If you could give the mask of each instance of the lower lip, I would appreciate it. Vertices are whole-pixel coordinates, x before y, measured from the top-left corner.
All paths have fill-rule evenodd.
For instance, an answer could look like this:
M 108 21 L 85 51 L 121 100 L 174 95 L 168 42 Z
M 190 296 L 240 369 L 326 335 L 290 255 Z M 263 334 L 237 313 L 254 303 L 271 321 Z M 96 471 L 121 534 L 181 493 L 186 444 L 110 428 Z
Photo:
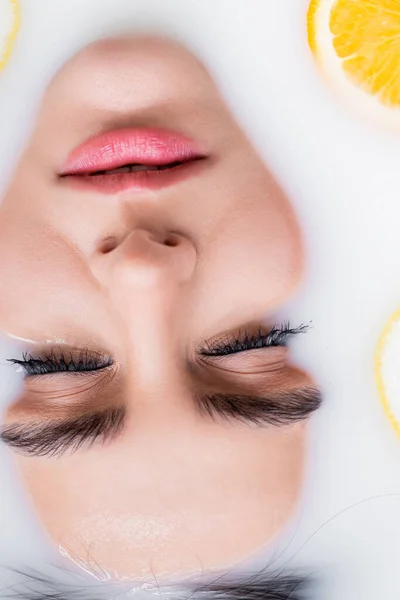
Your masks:
M 135 192 L 158 190 L 181 182 L 188 178 L 193 177 L 200 174 L 206 165 L 206 161 L 203 157 L 202 159 L 193 160 L 168 169 L 119 173 L 107 175 L 81 175 L 83 176 L 71 175 L 63 176 L 61 179 L 65 184 L 75 189 L 83 191 L 95 191 L 105 194 L 113 195 L 128 191 Z

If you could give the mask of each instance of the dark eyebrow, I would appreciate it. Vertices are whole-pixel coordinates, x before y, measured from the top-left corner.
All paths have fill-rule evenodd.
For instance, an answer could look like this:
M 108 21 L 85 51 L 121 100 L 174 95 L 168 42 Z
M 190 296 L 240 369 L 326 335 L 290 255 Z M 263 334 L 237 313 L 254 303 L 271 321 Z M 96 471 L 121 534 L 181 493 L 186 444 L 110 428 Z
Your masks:
M 126 407 L 121 405 L 101 411 L 92 412 L 72 418 L 54 419 L 47 422 L 19 423 L 2 426 L 0 430 L 0 439 L 9 446 L 23 453 L 40 457 L 59 457 L 67 451 L 74 452 L 83 447 L 90 447 L 96 442 L 103 442 L 115 439 L 123 429 L 126 415 Z M 276 426 L 284 426 L 305 420 L 320 407 L 322 400 L 321 392 L 312 386 L 295 389 L 272 392 L 261 397 L 256 396 L 218 393 L 202 394 L 195 398 L 200 412 L 214 418 L 218 416 L 227 419 L 234 419 L 259 426 L 267 425 Z
M 59 456 L 67 450 L 75 451 L 84 446 L 90 446 L 99 441 L 104 442 L 111 439 L 115 439 L 122 430 L 125 422 L 126 408 L 122 406 L 112 407 L 102 411 L 91 412 L 74 418 L 54 419 L 44 423 L 36 422 L 27 424 L 19 423 L 2 426 L 0 430 L 0 439 L 8 445 L 24 453 L 45 457 L 52 457 Z
M 262 396 L 230 394 L 220 393 L 203 395 L 196 399 L 201 411 L 212 417 L 218 416 L 235 419 L 245 422 L 250 422 L 259 426 L 265 425 L 280 426 L 292 424 L 306 419 L 319 408 L 322 402 L 322 393 L 315 387 L 302 387 L 295 389 L 281 390 L 270 392 Z

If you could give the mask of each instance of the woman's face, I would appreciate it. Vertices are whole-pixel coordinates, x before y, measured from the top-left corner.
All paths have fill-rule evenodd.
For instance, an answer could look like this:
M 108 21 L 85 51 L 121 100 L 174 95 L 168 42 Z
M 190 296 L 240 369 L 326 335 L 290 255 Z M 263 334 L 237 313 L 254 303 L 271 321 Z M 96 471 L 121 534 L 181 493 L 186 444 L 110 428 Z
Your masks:
M 148 37 L 102 40 L 81 51 L 56 76 L 45 94 L 35 127 L 0 207 L 0 328 L 22 340 L 27 354 L 11 357 L 27 371 L 24 391 L 8 412 L 1 436 L 11 446 L 39 516 L 53 539 L 72 554 L 126 576 L 191 572 L 229 565 L 267 543 L 287 521 L 300 491 L 304 454 L 305 420 L 320 402 L 310 377 L 290 364 L 285 342 L 296 332 L 283 329 L 272 319 L 273 312 L 290 297 L 302 275 L 302 249 L 299 229 L 288 201 L 227 109 L 212 79 L 195 57 L 171 41 Z M 112 171 L 127 164 L 162 165 L 184 161 L 184 166 L 145 172 Z

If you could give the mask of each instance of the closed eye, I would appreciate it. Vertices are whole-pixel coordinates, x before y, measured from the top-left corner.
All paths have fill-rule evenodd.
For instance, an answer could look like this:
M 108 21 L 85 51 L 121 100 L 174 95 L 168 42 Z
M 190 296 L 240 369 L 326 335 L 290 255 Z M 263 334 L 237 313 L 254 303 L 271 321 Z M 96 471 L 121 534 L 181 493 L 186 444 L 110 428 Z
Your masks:
M 218 357 L 225 356 L 262 348 L 275 347 L 286 347 L 289 339 L 294 336 L 307 331 L 309 326 L 303 324 L 295 328 L 290 327 L 289 322 L 282 325 L 273 327 L 267 332 L 260 327 L 256 332 L 249 332 L 247 329 L 241 330 L 233 336 L 226 335 L 222 338 L 212 341 L 206 343 L 204 348 L 200 351 L 200 355 L 204 357 Z
M 59 373 L 79 373 L 92 372 L 102 370 L 113 365 L 113 360 L 99 353 L 91 353 L 87 350 L 81 351 L 77 354 L 72 352 L 68 353 L 61 350 L 57 351 L 53 350 L 50 354 L 42 357 L 36 357 L 24 352 L 22 359 L 7 359 L 10 363 L 21 367 L 26 373 L 28 377 Z
M 60 348 L 42 356 L 33 356 L 28 353 L 24 353 L 21 359 L 7 359 L 11 364 L 21 367 L 29 377 L 60 373 L 84 373 L 102 370 L 112 366 L 114 362 L 112 358 L 101 353 L 84 350 L 67 352 Z M 256 349 L 272 347 L 286 347 L 289 338 L 307 331 L 309 326 L 303 324 L 295 328 L 290 327 L 289 322 L 279 326 L 275 326 L 266 332 L 261 327 L 255 332 L 250 333 L 247 329 L 241 330 L 235 335 L 227 336 L 207 342 L 200 351 L 200 356 L 207 357 L 221 357 Z

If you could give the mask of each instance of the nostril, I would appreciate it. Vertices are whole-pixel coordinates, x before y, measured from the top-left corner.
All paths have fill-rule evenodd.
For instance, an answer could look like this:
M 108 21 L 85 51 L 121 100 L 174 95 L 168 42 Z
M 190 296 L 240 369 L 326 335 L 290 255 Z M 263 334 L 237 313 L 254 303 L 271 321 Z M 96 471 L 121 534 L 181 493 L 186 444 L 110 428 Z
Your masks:
M 171 233 L 167 233 L 151 232 L 149 237 L 155 242 L 161 245 L 169 247 L 175 247 L 179 245 L 179 239 L 177 235 Z
M 100 250 L 101 253 L 106 254 L 112 252 L 116 248 L 118 244 L 117 239 L 113 236 L 111 236 L 107 238 L 101 243 Z
M 171 234 L 167 236 L 166 237 L 163 243 L 167 246 L 170 247 L 174 247 L 178 246 L 179 242 L 178 243 L 178 238 L 172 234 Z
M 146 237 L 157 244 L 168 247 L 173 248 L 180 246 L 180 239 L 178 235 L 173 233 L 168 233 L 152 232 L 141 230 L 137 230 L 137 232 Z M 109 236 L 102 240 L 99 246 L 99 250 L 101 254 L 106 254 L 110 253 L 115 250 L 118 246 L 123 240 L 118 241 L 117 237 L 113 236 Z

